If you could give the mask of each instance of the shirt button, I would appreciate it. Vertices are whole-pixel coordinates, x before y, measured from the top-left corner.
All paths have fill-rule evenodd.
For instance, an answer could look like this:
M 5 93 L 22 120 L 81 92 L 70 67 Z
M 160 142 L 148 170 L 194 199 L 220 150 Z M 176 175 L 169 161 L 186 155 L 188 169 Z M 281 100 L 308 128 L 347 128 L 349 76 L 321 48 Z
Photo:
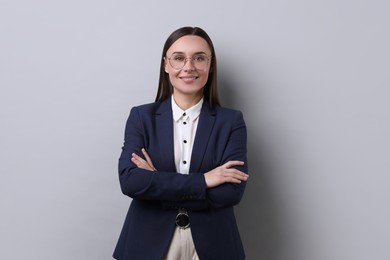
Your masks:
M 188 122 L 183 122 L 184 125 L 188 124 L 186 123 Z
M 182 141 L 185 143 L 187 143 L 187 140 Z
M 183 116 L 186 116 L 186 113 L 184 111 Z
M 183 163 L 184 164 L 186 164 L 188 162 L 184 160 Z

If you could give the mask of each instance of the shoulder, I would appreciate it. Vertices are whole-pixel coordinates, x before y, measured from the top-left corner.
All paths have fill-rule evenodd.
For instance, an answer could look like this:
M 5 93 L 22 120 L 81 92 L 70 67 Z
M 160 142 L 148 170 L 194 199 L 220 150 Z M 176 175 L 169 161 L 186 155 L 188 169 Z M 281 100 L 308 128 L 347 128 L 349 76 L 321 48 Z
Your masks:
M 218 116 L 216 117 L 227 118 L 232 119 L 243 118 L 243 114 L 242 111 L 230 108 L 219 106 L 215 106 L 214 108 L 215 114 Z
M 152 102 L 154 103 L 150 103 L 138 105 L 131 108 L 131 112 L 136 112 L 140 114 L 145 114 L 150 115 L 155 114 L 162 110 L 163 107 L 165 107 L 167 106 L 163 104 L 165 104 L 168 102 Z M 164 108 L 163 110 L 165 110 Z
M 132 110 L 136 110 L 141 112 L 142 111 L 155 111 L 158 107 L 160 103 L 156 102 L 152 102 L 154 103 L 150 103 L 138 105 L 132 107 Z
M 217 125 L 221 125 L 224 127 L 231 128 L 235 128 L 238 126 L 245 126 L 246 125 L 244 119 L 243 114 L 240 110 L 219 106 L 213 106 L 211 109 L 211 113 L 215 118 L 215 122 Z
M 214 106 L 214 110 L 218 113 L 228 114 L 232 114 L 241 113 L 241 111 L 239 110 L 234 109 L 226 107 L 220 106 Z

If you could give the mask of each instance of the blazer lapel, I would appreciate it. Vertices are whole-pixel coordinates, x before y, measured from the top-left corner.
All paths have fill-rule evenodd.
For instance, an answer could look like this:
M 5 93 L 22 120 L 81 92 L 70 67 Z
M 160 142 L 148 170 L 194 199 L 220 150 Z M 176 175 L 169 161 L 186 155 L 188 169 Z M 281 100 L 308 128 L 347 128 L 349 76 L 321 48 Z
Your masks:
M 160 169 L 163 170 L 168 170 L 172 171 L 172 170 L 176 171 L 174 156 L 174 152 L 173 143 L 174 142 L 173 135 L 173 119 L 171 103 L 171 99 L 169 98 L 161 103 L 159 107 L 156 111 L 156 127 L 157 139 L 159 143 L 159 148 L 161 156 L 162 155 L 160 163 L 168 169 Z
M 216 116 L 215 112 L 210 106 L 208 100 L 205 99 L 202 108 L 200 115 L 197 129 L 193 146 L 191 162 L 190 167 L 190 172 L 196 172 L 200 171 L 205 153 L 214 124 Z

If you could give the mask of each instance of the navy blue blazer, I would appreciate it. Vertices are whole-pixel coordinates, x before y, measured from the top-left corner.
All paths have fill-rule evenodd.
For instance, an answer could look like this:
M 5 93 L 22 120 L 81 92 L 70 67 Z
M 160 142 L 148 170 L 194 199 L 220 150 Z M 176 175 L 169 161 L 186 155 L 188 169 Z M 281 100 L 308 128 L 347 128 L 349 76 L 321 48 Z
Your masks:
M 245 258 L 244 251 L 234 215 L 233 206 L 239 203 L 243 195 L 245 187 L 245 182 L 238 184 L 226 183 L 214 188 L 206 189 L 204 174 L 230 160 L 240 160 L 246 163 L 236 168 L 247 173 L 246 141 L 247 142 L 246 126 L 241 112 L 217 106 L 211 107 L 207 99 L 203 103 L 194 142 L 189 175 L 177 174 L 174 159 L 173 130 L 173 117 L 170 97 L 164 101 L 144 105 L 132 108 L 126 125 L 124 146 L 119 161 L 119 178 L 122 192 L 133 199 L 128 212 L 116 247 L 113 255 L 116 260 L 161 260 L 168 250 L 175 227 L 175 220 L 178 208 L 186 208 L 189 214 L 191 230 L 195 247 L 200 260 L 214 260 L 219 259 L 230 260 L 240 260 Z M 141 148 L 145 148 L 149 154 L 157 171 L 150 171 L 137 168 L 130 160 L 133 151 L 142 157 Z

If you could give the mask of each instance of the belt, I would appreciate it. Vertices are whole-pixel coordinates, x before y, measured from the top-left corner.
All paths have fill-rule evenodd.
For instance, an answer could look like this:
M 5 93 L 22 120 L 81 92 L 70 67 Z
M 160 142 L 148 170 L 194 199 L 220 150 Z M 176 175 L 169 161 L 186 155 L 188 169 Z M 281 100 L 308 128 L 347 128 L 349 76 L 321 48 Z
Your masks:
M 184 229 L 188 228 L 190 225 L 189 220 L 189 216 L 186 210 L 184 209 L 179 209 L 179 211 L 176 217 L 176 224 L 179 228 Z

